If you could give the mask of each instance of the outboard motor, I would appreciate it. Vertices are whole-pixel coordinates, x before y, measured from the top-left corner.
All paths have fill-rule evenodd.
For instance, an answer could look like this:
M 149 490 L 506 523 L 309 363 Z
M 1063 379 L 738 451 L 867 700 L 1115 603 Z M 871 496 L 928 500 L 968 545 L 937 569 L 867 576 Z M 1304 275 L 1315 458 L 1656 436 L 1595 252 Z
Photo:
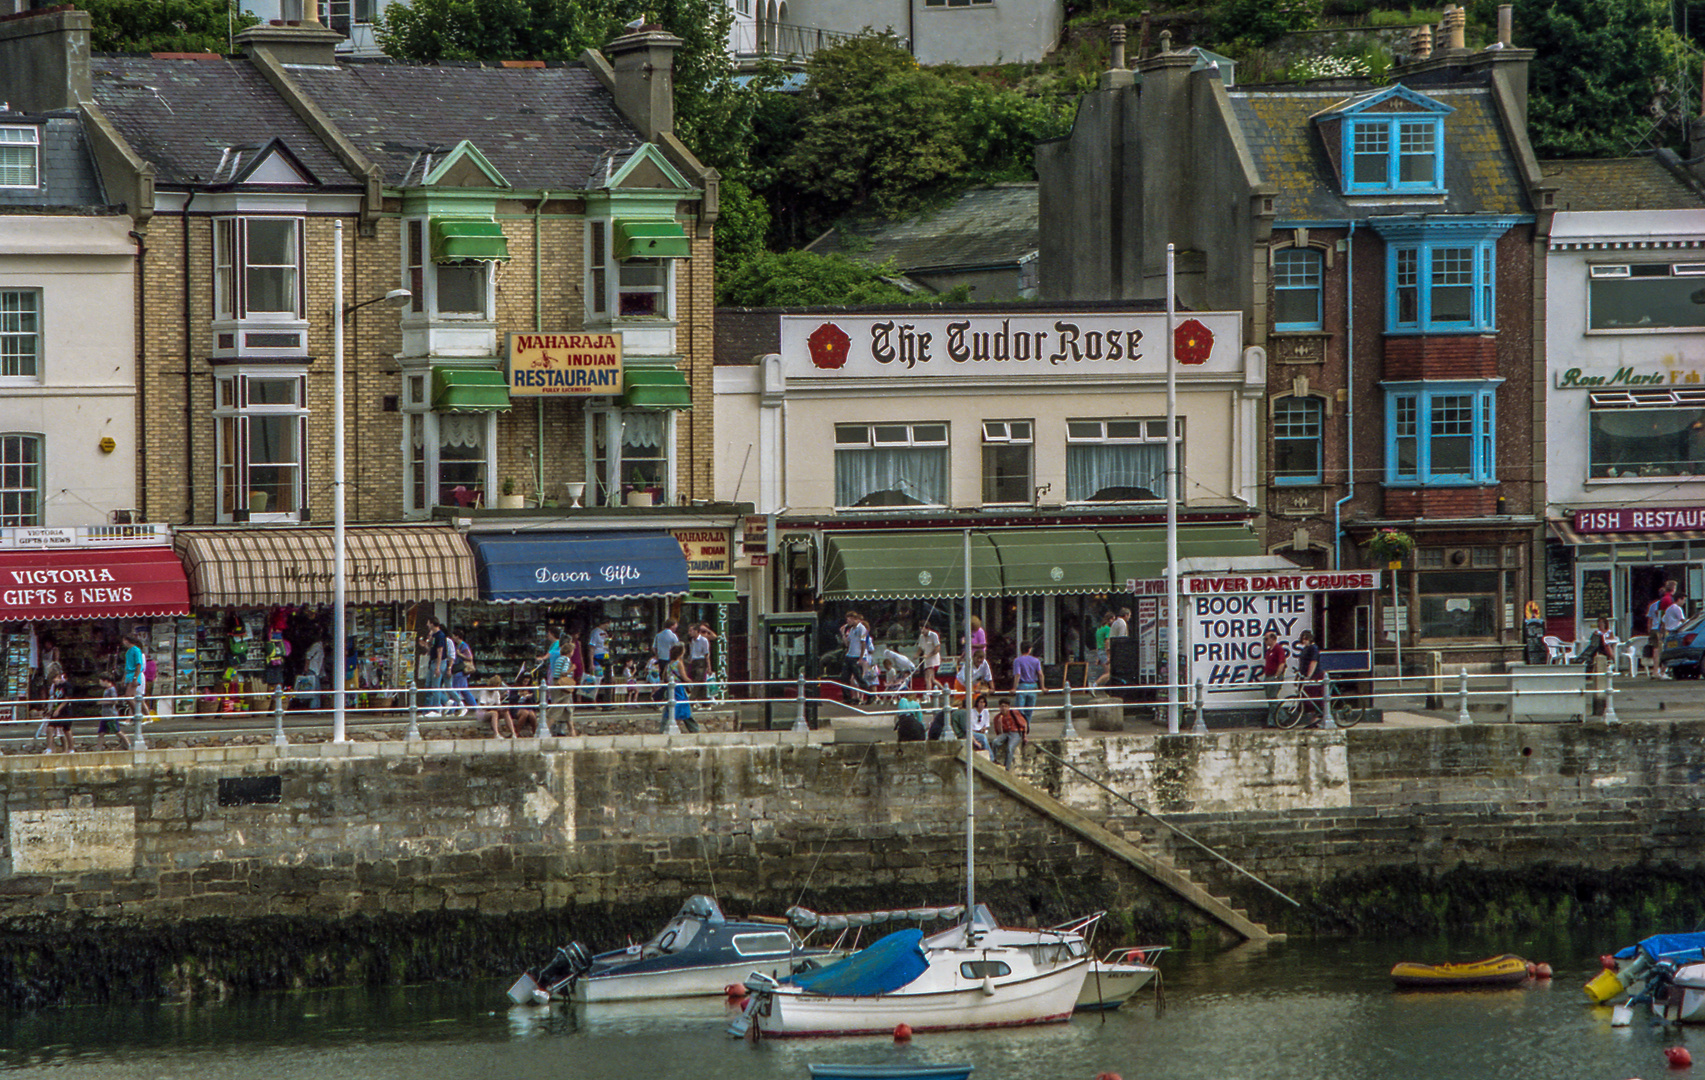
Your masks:
M 540 987 L 549 991 L 586 973 L 592 965 L 592 955 L 584 945 L 576 941 L 565 947 L 559 948 L 551 961 L 539 973 L 536 980 Z

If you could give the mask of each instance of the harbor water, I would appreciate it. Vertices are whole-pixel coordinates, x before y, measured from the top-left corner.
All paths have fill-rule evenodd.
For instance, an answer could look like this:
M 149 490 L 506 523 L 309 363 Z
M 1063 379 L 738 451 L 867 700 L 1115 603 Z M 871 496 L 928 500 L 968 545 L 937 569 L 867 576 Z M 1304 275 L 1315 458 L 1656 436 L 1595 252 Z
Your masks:
M 1642 1014 L 1631 1028 L 1612 1028 L 1610 1007 L 1590 1005 L 1580 988 L 1598 970 L 1597 954 L 1633 940 L 1523 938 L 1492 941 L 1354 942 L 1333 939 L 1215 952 L 1173 952 L 1164 957 L 1164 1011 L 1147 990 L 1118 1014 L 1080 1015 L 1069 1024 L 1029 1029 L 921 1035 L 903 1046 L 886 1037 L 746 1043 L 723 1034 L 730 1012 L 722 1001 L 565 1008 L 512 1008 L 503 994 L 507 982 L 270 994 L 216 1002 L 77 1007 L 10 1015 L 1 1020 L 0 1067 L 10 1075 L 75 1080 L 501 1080 L 570 1077 L 576 1080 L 805 1080 L 808 1062 L 908 1063 L 972 1061 L 975 1080 L 1088 1080 L 1108 1070 L 1131 1080 L 1396 1080 L 1554 1080 L 1561 1077 L 1615 1080 L 1666 1073 L 1663 1047 L 1689 1043 L 1705 1062 L 1705 1029 L 1654 1028 Z M 1556 978 L 1515 988 L 1464 992 L 1395 992 L 1386 973 L 1398 960 L 1466 960 L 1508 951 L 1554 965 Z

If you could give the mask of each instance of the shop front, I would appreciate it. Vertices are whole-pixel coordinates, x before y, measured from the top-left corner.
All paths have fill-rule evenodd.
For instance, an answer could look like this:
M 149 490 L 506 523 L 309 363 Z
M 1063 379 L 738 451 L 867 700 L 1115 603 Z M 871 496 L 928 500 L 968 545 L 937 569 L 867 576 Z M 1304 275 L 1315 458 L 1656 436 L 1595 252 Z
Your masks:
M 477 599 L 454 606 L 449 622 L 467 634 L 478 661 L 477 678 L 498 674 L 510 680 L 520 671 L 531 669 L 547 648 L 546 629 L 555 627 L 585 644 L 596 627 L 606 623 L 611 659 L 604 685 L 614 688 L 645 682 L 654 639 L 671 612 L 671 602 L 693 591 L 681 542 L 668 530 L 557 531 L 544 529 L 520 531 L 492 526 L 467 536 L 477 565 Z
M 1645 612 L 1667 581 L 1675 581 L 1688 614 L 1698 614 L 1705 591 L 1705 506 L 1681 507 L 1638 506 L 1576 510 L 1570 517 L 1551 520 L 1546 557 L 1545 586 L 1545 633 L 1569 641 L 1583 640 L 1601 617 L 1607 617 L 1622 640 L 1650 634 Z
M 330 686 L 335 547 L 333 529 L 291 526 L 236 529 L 184 528 L 177 531 L 176 546 L 188 574 L 194 615 L 176 620 L 173 660 L 178 710 L 215 713 L 267 707 L 266 694 L 274 684 L 302 690 L 299 701 L 320 705 L 315 689 L 297 681 L 318 671 L 319 690 Z M 477 597 L 473 557 L 462 537 L 446 526 L 351 526 L 346 531 L 347 685 L 357 693 L 356 707 L 388 704 L 416 670 L 417 638 L 424 625 L 425 605 L 445 605 Z
M 183 568 L 164 530 L 154 526 L 19 528 L 0 529 L 0 674 L 5 702 L 34 701 L 45 696 L 44 671 L 55 656 L 68 677 L 68 698 L 99 698 L 102 673 L 123 673 L 122 635 L 133 633 L 159 668 L 161 692 L 173 692 L 167 661 L 176 618 L 190 612 L 190 594 Z M 72 715 L 88 716 L 96 713 L 92 702 L 74 705 Z M 3 709 L 4 716 L 23 720 L 23 707 Z

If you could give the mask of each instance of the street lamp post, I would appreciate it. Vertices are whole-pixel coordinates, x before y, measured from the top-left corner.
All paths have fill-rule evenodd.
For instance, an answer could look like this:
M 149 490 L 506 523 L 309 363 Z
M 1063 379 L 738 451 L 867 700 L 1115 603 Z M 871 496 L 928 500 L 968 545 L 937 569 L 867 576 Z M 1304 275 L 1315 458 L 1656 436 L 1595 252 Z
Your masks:
M 334 577 L 333 742 L 346 742 L 347 627 L 346 623 L 345 434 L 344 325 L 349 315 L 363 307 L 382 302 L 400 307 L 412 297 L 408 289 L 394 289 L 383 295 L 346 308 L 344 304 L 343 221 L 334 221 L 333 367 L 334 371 Z

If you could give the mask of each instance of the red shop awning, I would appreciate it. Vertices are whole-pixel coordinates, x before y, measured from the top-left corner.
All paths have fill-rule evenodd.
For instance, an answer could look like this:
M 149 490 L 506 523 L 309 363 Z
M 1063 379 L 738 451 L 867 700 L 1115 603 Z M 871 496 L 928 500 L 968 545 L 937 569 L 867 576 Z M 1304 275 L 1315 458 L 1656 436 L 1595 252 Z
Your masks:
M 172 547 L 83 547 L 53 550 L 12 550 L 0 552 L 0 621 L 57 621 L 104 618 L 140 618 L 182 615 L 190 613 L 188 583 L 181 563 Z

